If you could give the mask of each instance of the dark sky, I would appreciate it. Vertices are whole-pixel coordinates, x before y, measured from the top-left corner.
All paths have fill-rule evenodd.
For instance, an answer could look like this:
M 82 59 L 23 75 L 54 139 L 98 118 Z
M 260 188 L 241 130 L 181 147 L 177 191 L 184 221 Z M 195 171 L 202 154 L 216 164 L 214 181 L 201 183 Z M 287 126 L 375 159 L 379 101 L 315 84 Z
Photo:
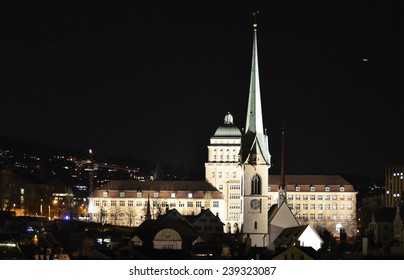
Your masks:
M 308 1 L 173 0 L 169 1 L 133 1 L 126 5 L 110 1 L 46 1 L 1 3 L 0 12 L 0 111 L 1 129 L 0 134 L 85 150 L 92 148 L 100 155 L 129 155 L 141 159 L 164 162 L 203 170 L 209 140 L 229 110 L 237 126 L 245 127 L 252 47 L 251 11 L 258 8 L 258 45 L 264 125 L 268 130 L 274 173 L 279 173 L 281 146 L 281 126 L 286 128 L 286 172 L 307 174 L 342 173 L 383 176 L 385 166 L 404 162 L 404 54 L 404 4 L 398 1 Z

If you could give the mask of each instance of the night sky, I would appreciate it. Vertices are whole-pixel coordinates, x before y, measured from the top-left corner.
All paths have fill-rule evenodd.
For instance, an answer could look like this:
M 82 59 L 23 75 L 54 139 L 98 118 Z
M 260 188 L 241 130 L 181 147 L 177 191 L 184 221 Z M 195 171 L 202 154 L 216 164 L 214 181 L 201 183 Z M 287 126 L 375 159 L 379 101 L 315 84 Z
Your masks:
M 92 147 L 99 155 L 126 155 L 150 161 L 160 161 L 178 166 L 203 170 L 210 138 L 222 123 L 226 112 L 231 112 L 238 127 L 245 127 L 252 49 L 252 11 L 258 8 L 258 49 L 264 125 L 268 130 L 273 167 L 271 173 L 280 173 L 281 129 L 285 125 L 285 167 L 288 174 L 350 173 L 369 176 L 383 176 L 385 166 L 404 163 L 404 4 L 398 1 L 307 1 L 173 0 L 169 1 L 131 1 L 126 5 L 110 1 L 37 1 L 33 4 L 16 1 L 0 4 L 0 106 L 1 134 L 59 146 L 84 150 Z

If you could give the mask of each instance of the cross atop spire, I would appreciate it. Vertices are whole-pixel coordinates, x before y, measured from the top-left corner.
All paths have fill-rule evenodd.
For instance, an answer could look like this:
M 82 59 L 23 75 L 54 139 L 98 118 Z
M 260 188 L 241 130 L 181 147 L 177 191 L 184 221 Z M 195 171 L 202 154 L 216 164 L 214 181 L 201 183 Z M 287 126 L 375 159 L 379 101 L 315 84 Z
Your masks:
M 254 19 L 253 28 L 254 26 L 254 31 L 256 31 L 257 27 L 257 15 L 259 12 L 260 11 L 256 11 L 252 12 L 252 15 Z

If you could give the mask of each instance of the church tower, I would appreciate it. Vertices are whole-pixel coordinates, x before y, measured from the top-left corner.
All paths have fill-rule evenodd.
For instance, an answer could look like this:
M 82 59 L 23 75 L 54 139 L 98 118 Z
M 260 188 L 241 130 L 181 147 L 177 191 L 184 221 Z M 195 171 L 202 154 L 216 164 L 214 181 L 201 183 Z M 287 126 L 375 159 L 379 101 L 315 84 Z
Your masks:
M 268 208 L 267 204 L 268 198 L 268 176 L 271 156 L 269 152 L 268 137 L 264 131 L 263 126 L 258 65 L 257 40 L 257 25 L 255 21 L 253 28 L 253 45 L 251 75 L 246 125 L 241 140 L 240 162 L 241 172 L 241 191 L 242 195 L 241 199 L 242 207 L 242 234 L 248 245 L 252 247 L 269 247 L 268 224 Z

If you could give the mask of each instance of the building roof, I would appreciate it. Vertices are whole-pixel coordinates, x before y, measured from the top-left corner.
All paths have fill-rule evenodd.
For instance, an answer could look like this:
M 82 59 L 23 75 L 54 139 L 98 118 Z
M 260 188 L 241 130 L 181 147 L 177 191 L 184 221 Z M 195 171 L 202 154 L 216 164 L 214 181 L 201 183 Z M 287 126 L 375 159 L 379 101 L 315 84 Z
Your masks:
M 105 191 L 109 191 L 108 197 L 120 197 L 119 192 L 124 191 L 125 193 L 125 197 L 137 197 L 138 192 L 142 193 L 141 198 L 147 198 L 150 194 L 150 198 L 153 198 L 153 192 L 159 192 L 159 198 L 171 198 L 171 193 L 175 193 L 175 198 L 192 198 L 187 196 L 191 192 L 193 198 L 207 198 L 207 194 L 212 199 L 222 199 L 222 194 L 211 184 L 205 181 L 132 181 L 112 180 L 94 191 L 92 195 L 94 197 L 102 197 Z
M 278 247 L 289 247 L 294 245 L 301 235 L 306 229 L 309 225 L 300 225 L 302 226 L 298 226 L 284 229 L 281 233 L 274 241 L 274 245 Z
M 285 184 L 287 188 L 287 191 L 295 191 L 296 186 L 300 187 L 300 191 L 310 191 L 310 187 L 312 186 L 316 187 L 315 191 L 325 191 L 325 187 L 329 187 L 331 192 L 340 191 L 340 187 L 344 186 L 344 192 L 355 192 L 354 186 L 342 177 L 338 175 L 285 175 Z M 269 184 L 271 187 L 271 191 L 277 191 L 281 182 L 281 175 L 269 175 Z
M 142 240 L 146 247 L 152 247 L 152 242 L 156 234 L 160 231 L 164 229 L 172 229 L 178 232 L 184 242 L 186 242 L 190 244 L 197 239 L 199 235 L 192 227 L 187 221 L 183 220 L 159 219 L 160 220 L 147 220 L 142 223 L 139 227 L 135 229 L 131 235 L 131 239 L 132 237 L 137 236 Z
M 241 136 L 241 132 L 239 128 L 233 124 L 224 124 L 220 126 L 219 126 L 216 131 L 213 137 L 214 138 L 224 138 L 233 137 L 240 138 Z

